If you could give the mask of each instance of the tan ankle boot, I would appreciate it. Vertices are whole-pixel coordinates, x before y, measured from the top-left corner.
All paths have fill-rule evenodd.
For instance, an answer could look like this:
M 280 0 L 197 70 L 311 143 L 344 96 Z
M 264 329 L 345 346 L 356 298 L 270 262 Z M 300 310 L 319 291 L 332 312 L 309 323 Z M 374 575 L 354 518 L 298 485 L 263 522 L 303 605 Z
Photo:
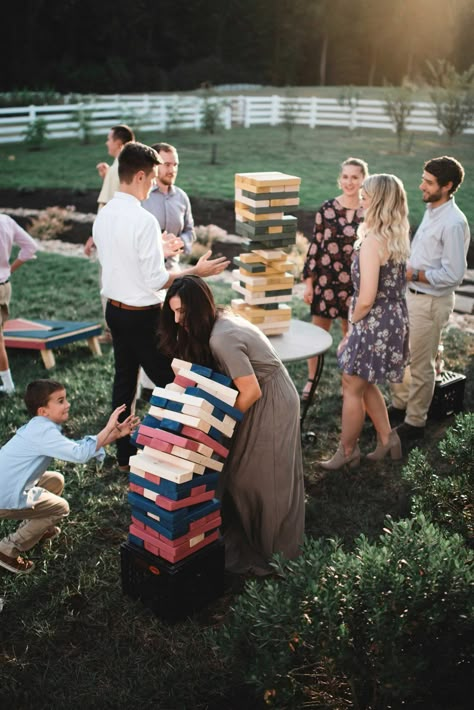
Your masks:
M 393 460 L 397 460 L 402 458 L 402 447 L 400 439 L 396 430 L 392 429 L 390 433 L 388 442 L 384 447 L 378 438 L 376 450 L 366 455 L 366 458 L 371 461 L 378 461 L 384 458 L 389 451 L 392 459 Z
M 342 444 L 340 443 L 336 452 L 332 458 L 327 461 L 320 461 L 318 462 L 321 467 L 327 470 L 337 470 L 348 464 L 350 468 L 359 467 L 361 455 L 357 443 L 350 455 L 346 456 Z

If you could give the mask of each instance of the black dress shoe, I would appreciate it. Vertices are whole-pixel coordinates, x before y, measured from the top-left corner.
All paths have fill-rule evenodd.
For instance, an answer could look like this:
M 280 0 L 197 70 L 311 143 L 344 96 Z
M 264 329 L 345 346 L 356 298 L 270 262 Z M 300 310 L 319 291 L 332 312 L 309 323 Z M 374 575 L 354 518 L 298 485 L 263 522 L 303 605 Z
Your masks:
M 405 422 L 398 426 L 396 430 L 402 442 L 407 442 L 412 441 L 423 438 L 425 431 L 425 427 L 414 426 Z
M 393 428 L 400 424 L 404 422 L 406 411 L 407 410 L 403 409 L 397 408 L 392 405 L 390 405 L 387 409 L 388 414 L 390 423 Z

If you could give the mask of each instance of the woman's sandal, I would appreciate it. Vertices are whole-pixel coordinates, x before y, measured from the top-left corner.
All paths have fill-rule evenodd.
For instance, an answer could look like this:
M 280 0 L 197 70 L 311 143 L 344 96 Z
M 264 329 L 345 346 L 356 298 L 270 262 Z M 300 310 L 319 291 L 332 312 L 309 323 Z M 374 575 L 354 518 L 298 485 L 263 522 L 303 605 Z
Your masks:
M 308 378 L 304 388 L 301 394 L 301 401 L 308 401 L 311 389 L 311 388 L 314 382 L 314 379 L 310 378 Z M 307 389 L 308 385 L 309 383 L 309 388 Z

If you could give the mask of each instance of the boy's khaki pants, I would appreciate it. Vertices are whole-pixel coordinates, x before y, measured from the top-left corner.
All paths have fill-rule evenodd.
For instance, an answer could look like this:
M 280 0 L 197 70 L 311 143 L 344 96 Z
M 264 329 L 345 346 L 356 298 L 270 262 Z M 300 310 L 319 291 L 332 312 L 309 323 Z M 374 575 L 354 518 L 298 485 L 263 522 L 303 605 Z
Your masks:
M 48 529 L 53 527 L 59 520 L 69 514 L 69 505 L 67 501 L 60 497 L 64 487 L 64 476 L 58 472 L 46 471 L 36 485 L 44 490 L 36 502 L 34 508 L 14 509 L 0 509 L 0 518 L 23 520 L 17 530 L 0 541 L 0 552 L 10 557 L 17 557 L 34 546 Z

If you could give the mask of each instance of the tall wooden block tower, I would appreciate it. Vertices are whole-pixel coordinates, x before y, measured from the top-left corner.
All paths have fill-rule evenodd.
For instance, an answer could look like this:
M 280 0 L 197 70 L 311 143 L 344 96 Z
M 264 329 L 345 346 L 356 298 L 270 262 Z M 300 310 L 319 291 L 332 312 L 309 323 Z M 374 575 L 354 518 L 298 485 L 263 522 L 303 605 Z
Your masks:
M 262 172 L 258 173 L 238 173 L 235 177 L 235 199 L 236 233 L 247 239 L 248 252 L 243 253 L 233 261 L 238 268 L 232 273 L 235 277 L 232 288 L 243 296 L 232 300 L 232 309 L 251 322 L 268 335 L 284 333 L 289 329 L 291 316 L 291 299 L 294 277 L 291 271 L 292 264 L 283 248 L 295 244 L 297 221 L 296 217 L 285 213 L 299 203 L 300 178 L 278 172 Z

